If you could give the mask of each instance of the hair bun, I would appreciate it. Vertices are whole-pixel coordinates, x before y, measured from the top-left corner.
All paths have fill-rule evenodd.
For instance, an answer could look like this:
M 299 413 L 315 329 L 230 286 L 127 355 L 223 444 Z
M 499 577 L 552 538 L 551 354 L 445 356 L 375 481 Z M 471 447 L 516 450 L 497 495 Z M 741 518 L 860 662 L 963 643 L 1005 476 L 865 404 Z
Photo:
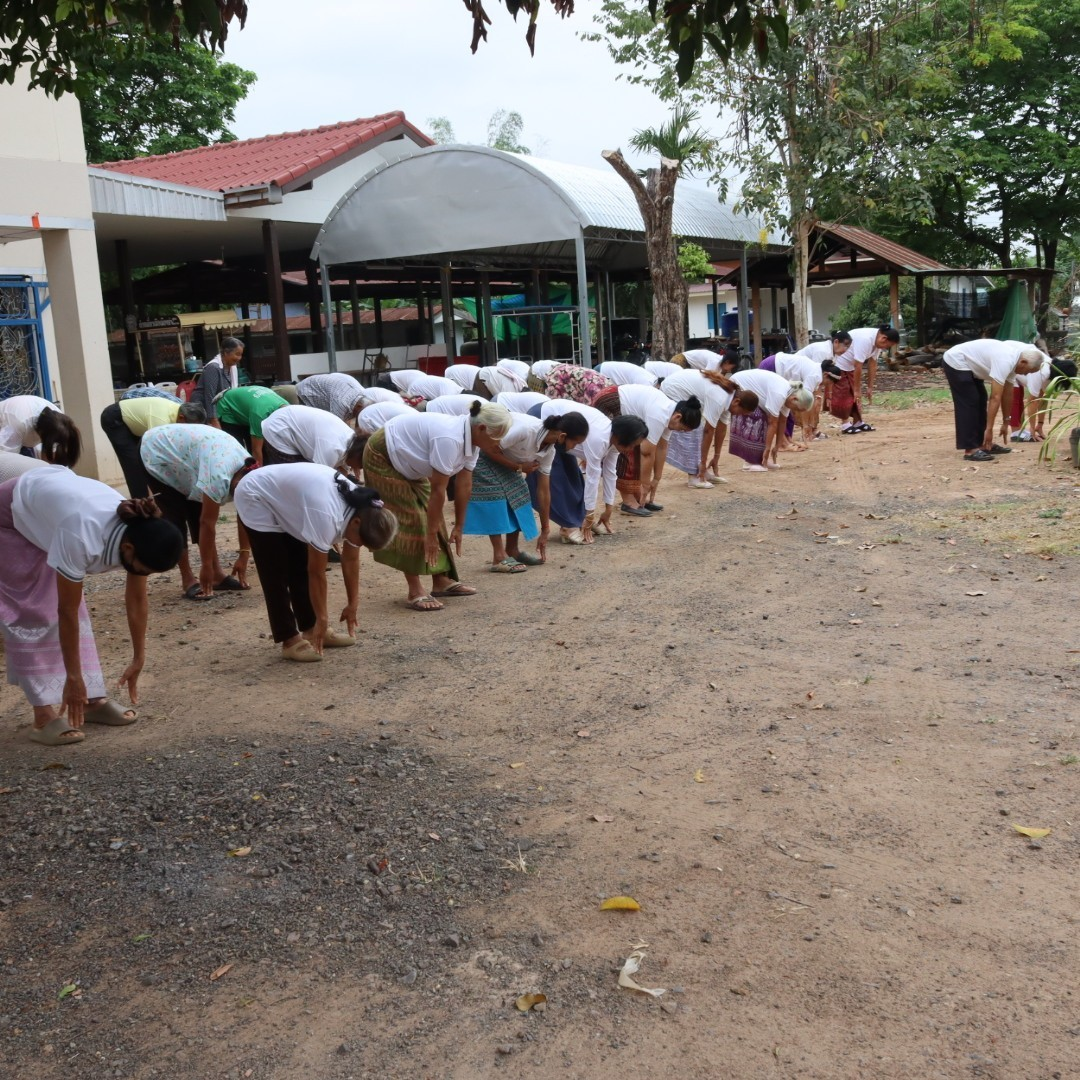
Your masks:
M 470 404 L 469 413 L 470 417 L 474 418 L 478 416 L 484 404 L 479 400 L 475 400 Z

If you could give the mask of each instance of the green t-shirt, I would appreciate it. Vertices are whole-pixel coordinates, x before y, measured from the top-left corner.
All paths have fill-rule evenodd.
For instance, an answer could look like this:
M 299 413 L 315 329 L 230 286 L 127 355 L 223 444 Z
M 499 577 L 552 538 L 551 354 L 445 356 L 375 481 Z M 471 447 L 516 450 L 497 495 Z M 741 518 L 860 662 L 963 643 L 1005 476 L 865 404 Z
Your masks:
M 245 386 L 227 390 L 217 404 L 217 415 L 222 424 L 230 424 L 248 427 L 251 435 L 262 439 L 262 423 L 272 413 L 286 406 L 287 402 L 272 389 L 260 386 Z

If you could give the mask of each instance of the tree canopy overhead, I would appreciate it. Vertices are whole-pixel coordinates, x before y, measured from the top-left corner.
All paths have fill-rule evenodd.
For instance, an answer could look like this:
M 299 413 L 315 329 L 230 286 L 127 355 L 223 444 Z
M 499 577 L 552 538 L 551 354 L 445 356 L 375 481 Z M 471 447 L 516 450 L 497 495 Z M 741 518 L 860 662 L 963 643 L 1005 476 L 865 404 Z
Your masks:
M 226 41 L 230 25 L 237 22 L 242 29 L 249 9 L 246 0 L 24 0 L 0 4 L 0 82 L 13 82 L 16 70 L 23 68 L 29 73 L 31 88 L 40 88 L 55 96 L 75 89 L 78 70 L 93 68 L 95 57 L 108 46 L 109 38 L 117 26 L 135 37 L 171 39 L 178 48 L 182 33 L 211 49 L 220 49 Z
M 76 92 L 83 107 L 81 111 L 88 162 L 102 162 L 128 159 L 143 155 L 170 153 L 235 139 L 229 128 L 235 117 L 235 109 L 257 77 L 254 73 L 222 60 L 219 55 L 190 40 L 182 40 L 176 48 L 165 39 L 130 39 L 128 35 L 114 31 L 94 59 L 92 68 L 80 69 Z

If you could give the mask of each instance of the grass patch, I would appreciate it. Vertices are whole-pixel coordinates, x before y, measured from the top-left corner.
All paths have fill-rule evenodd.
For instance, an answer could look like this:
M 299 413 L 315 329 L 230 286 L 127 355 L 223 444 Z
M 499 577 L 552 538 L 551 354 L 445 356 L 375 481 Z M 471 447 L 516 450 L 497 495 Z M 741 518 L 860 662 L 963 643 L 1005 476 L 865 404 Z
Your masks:
M 897 411 L 950 401 L 950 391 L 946 388 L 921 388 L 890 391 L 885 391 L 875 394 L 874 404 L 888 410 Z
M 1021 554 L 1080 555 L 1080 513 L 1066 503 L 1048 507 L 1046 502 L 1001 501 L 997 503 L 936 507 L 927 522 L 914 521 L 916 526 L 940 533 L 944 531 L 970 541 L 992 543 Z

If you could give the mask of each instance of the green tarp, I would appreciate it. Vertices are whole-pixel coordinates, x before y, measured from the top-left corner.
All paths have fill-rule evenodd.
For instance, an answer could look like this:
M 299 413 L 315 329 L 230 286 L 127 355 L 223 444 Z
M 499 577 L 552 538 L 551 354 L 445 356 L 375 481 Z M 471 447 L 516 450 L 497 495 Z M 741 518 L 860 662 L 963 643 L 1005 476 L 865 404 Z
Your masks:
M 1033 343 L 1037 335 L 1037 328 L 1029 300 L 1026 282 L 1022 280 L 1014 280 L 1010 284 L 1005 310 L 997 335 L 998 340 L 1021 341 L 1027 343 Z

